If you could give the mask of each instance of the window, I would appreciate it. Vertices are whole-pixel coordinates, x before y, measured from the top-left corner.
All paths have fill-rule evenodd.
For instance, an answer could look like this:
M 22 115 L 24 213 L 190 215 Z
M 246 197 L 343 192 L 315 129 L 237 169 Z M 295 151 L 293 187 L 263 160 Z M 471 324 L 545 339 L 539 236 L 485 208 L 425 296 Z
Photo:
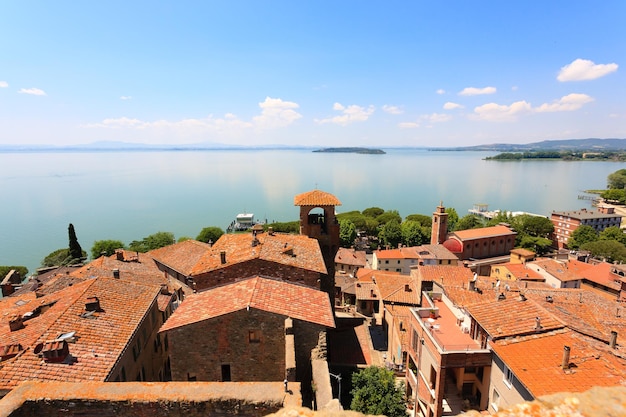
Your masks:
M 385 264 L 389 264 L 389 260 L 385 260 Z
M 249 335 L 248 340 L 249 338 L 249 343 L 260 343 L 260 331 L 256 330 L 249 330 Z
M 221 367 L 222 382 L 226 382 L 231 381 L 231 372 L 230 365 L 228 364 L 222 364 Z
M 505 384 L 508 388 L 512 388 L 513 374 L 511 370 L 507 367 L 505 365 L 503 375 L 503 380 Z
M 491 405 L 495 412 L 496 411 L 497 413 L 498 409 L 500 396 L 496 389 L 493 390 Z

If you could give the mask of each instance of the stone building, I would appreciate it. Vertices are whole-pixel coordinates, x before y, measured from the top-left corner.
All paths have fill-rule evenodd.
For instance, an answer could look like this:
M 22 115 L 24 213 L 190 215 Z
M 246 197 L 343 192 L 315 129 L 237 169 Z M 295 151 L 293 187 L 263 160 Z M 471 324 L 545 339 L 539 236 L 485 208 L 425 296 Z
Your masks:
M 566 248 L 569 239 L 571 235 L 579 226 L 584 225 L 590 226 L 598 233 L 609 227 L 620 227 L 622 216 L 615 212 L 614 208 L 610 206 L 599 205 L 597 210 L 589 210 L 585 208 L 575 211 L 553 211 L 550 217 L 550 219 L 554 226 L 554 235 L 553 239 L 555 244 L 559 249 Z

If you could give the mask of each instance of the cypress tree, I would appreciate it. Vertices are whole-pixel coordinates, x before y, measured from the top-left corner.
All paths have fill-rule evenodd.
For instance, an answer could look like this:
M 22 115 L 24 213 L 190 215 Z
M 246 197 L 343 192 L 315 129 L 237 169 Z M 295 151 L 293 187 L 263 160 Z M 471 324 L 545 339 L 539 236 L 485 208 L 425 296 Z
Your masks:
M 82 257 L 82 249 L 77 239 L 73 224 L 70 223 L 68 228 L 69 240 L 69 253 L 71 258 L 80 260 Z

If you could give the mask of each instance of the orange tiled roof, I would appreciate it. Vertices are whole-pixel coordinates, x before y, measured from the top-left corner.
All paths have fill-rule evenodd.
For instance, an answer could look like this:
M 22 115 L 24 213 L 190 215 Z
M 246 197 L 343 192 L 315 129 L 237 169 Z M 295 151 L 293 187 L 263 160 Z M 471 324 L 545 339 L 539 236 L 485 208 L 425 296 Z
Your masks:
M 442 245 L 419 245 L 421 246 L 404 247 L 396 249 L 380 250 L 375 251 L 376 257 L 379 259 L 458 259 L 452 252 Z
M 161 328 L 161 332 L 188 325 L 248 308 L 252 308 L 287 316 L 296 319 L 334 328 L 334 316 L 327 293 L 292 283 L 257 276 L 188 296 Z
M 482 228 L 471 229 L 453 232 L 452 234 L 462 240 L 468 240 L 491 237 L 500 236 L 512 235 L 516 235 L 516 232 L 505 226 L 499 225 L 495 226 Z
M 418 275 L 421 277 L 422 281 L 429 281 L 436 282 L 439 284 L 443 282 L 445 284 L 450 283 L 453 285 L 460 286 L 464 284 L 467 287 L 469 283 L 473 278 L 473 274 L 471 270 L 465 266 L 455 265 L 422 265 L 418 267 Z
M 518 280 L 544 280 L 545 278 L 533 269 L 524 264 L 514 263 L 507 263 L 492 265 L 492 268 L 505 267 L 512 275 L 512 277 Z
M 420 294 L 418 294 L 417 289 L 411 277 L 405 275 L 389 274 L 378 271 L 373 276 L 373 278 L 380 294 L 382 300 L 386 303 L 397 303 L 413 305 L 418 305 L 420 301 Z
M 591 338 L 576 334 L 570 331 L 561 331 L 538 336 L 531 336 L 517 339 L 497 341 L 491 344 L 492 349 L 505 363 L 522 383 L 535 397 L 562 392 L 581 392 L 596 386 L 622 386 L 626 380 L 626 361 L 618 357 L 606 345 Z M 570 352 L 569 369 L 562 370 L 564 346 L 570 346 Z
M 253 245 L 253 234 L 228 234 L 222 235 L 209 251 L 202 256 L 191 270 L 191 275 L 197 275 L 227 267 L 234 264 L 255 259 L 262 259 L 268 261 L 325 274 L 327 271 L 318 241 L 307 236 L 278 233 L 262 233 L 256 235 L 257 243 Z M 226 264 L 221 263 L 221 254 L 223 250 L 226 254 Z
M 467 307 L 470 314 L 478 323 L 493 339 L 497 339 L 506 337 L 531 334 L 563 328 L 564 324 L 550 313 L 532 300 L 520 301 L 517 296 L 512 298 L 510 292 L 507 299 L 500 301 L 493 300 L 492 302 L 479 304 Z M 540 320 L 540 328 L 536 329 L 537 321 L 536 321 L 537 316 Z
M 589 268 L 585 269 L 583 273 L 584 277 L 590 281 L 615 290 L 621 290 L 621 280 L 620 276 L 611 272 L 616 266 L 606 262 L 602 262 L 595 265 L 589 265 Z
M 338 206 L 342 203 L 333 195 L 329 193 L 318 190 L 313 190 L 308 192 L 302 193 L 294 197 L 294 206 Z
M 542 258 L 526 264 L 530 267 L 538 267 L 560 281 L 565 282 L 579 280 L 583 278 L 579 267 L 570 267 L 568 262 L 561 262 L 551 259 Z
M 112 278 L 98 278 L 88 280 L 59 292 L 62 297 L 59 302 L 66 302 L 65 297 L 69 299 L 68 305 L 49 326 L 45 329 L 34 343 L 14 359 L 7 362 L 0 370 L 0 389 L 12 388 L 22 380 L 55 381 L 85 381 L 90 380 L 105 381 L 118 359 L 125 349 L 149 308 L 155 303 L 160 290 L 160 286 L 140 284 Z M 33 345 L 50 341 L 68 332 L 75 332 L 76 340 L 69 344 L 69 355 L 63 363 L 52 363 L 46 362 L 33 352 Z M 82 318 L 87 299 L 94 296 L 98 297 L 102 310 Z
M 580 333 L 608 342 L 610 338 L 610 332 L 614 330 L 621 334 L 626 333 L 626 315 L 622 303 L 611 301 L 593 292 L 582 289 L 529 288 L 524 290 L 525 296 L 539 304 L 558 318 L 570 328 Z
M 158 262 L 176 271 L 185 275 L 190 275 L 191 271 L 195 265 L 211 248 L 208 244 L 194 240 L 188 240 L 164 247 L 148 252 L 149 255 Z
M 356 299 L 365 301 L 368 300 L 380 300 L 381 298 L 376 285 L 374 282 L 358 281 L 355 286 Z
M 357 251 L 353 249 L 339 248 L 335 257 L 335 263 L 349 265 L 358 267 L 362 267 L 366 265 L 366 255 L 364 251 Z

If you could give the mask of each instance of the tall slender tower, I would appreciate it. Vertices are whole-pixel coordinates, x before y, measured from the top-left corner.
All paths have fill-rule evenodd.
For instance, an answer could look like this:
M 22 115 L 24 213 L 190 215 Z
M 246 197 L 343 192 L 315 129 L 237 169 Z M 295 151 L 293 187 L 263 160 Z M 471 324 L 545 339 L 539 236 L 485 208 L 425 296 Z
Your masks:
M 322 253 L 327 271 L 327 275 L 323 277 L 320 283 L 320 289 L 329 293 L 331 304 L 334 304 L 334 277 L 335 273 L 334 260 L 340 244 L 339 231 L 340 227 L 335 214 L 335 207 L 342 204 L 334 195 L 318 190 L 315 190 L 300 194 L 294 197 L 294 205 L 300 207 L 300 234 L 317 239 Z
M 431 244 L 441 244 L 445 241 L 447 237 L 448 219 L 448 213 L 445 212 L 445 208 L 441 201 L 440 204 L 433 213 L 432 221 L 431 240 Z

